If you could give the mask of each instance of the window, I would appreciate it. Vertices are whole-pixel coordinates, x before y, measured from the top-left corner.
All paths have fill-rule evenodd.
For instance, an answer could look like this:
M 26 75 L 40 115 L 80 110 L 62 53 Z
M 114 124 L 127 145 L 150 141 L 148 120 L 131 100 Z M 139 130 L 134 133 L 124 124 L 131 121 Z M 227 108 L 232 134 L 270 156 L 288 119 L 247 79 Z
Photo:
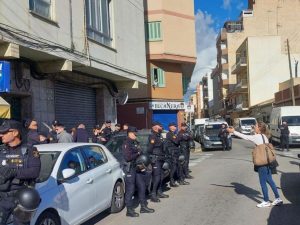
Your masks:
M 149 41 L 155 41 L 162 40 L 161 33 L 161 22 L 159 21 L 157 22 L 148 22 L 146 26 L 146 40 Z
M 52 12 L 51 8 L 52 0 L 29 0 L 29 6 L 30 10 L 42 16 L 47 18 L 52 19 Z
M 166 86 L 165 81 L 165 75 L 163 70 L 159 68 L 152 68 L 151 70 L 152 84 L 153 86 L 158 87 L 164 87 Z
M 88 165 L 88 169 L 92 169 L 107 162 L 107 158 L 104 152 L 100 147 L 96 146 L 83 146 L 82 149 L 85 156 L 87 162 L 86 164 Z
M 111 31 L 110 22 L 110 10 L 111 0 L 86 0 L 86 13 L 87 33 L 88 37 L 96 41 L 105 45 L 110 46 L 112 45 Z
M 73 169 L 75 170 L 75 174 L 74 176 L 80 175 L 81 174 L 87 170 L 85 164 L 84 159 L 80 151 L 80 149 L 73 149 L 66 153 L 61 163 L 60 168 L 58 174 L 58 179 L 59 179 L 63 178 L 62 173 L 63 170 L 69 168 Z

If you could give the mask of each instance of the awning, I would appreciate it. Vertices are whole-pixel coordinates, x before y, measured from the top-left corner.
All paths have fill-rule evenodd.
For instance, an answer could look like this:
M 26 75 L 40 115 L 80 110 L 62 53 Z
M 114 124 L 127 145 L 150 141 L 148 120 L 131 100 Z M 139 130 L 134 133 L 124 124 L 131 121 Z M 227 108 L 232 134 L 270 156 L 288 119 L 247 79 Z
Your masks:
M 9 119 L 11 118 L 10 105 L 10 104 L 5 101 L 1 96 L 0 98 L 0 118 Z

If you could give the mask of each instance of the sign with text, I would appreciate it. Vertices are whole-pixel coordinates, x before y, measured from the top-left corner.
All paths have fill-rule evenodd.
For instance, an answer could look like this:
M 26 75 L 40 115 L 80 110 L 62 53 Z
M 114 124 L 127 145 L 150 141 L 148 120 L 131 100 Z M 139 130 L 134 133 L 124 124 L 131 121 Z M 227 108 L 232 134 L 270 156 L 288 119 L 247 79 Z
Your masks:
M 183 102 L 150 102 L 149 105 L 149 109 L 156 110 L 184 110 L 185 108 L 185 106 Z

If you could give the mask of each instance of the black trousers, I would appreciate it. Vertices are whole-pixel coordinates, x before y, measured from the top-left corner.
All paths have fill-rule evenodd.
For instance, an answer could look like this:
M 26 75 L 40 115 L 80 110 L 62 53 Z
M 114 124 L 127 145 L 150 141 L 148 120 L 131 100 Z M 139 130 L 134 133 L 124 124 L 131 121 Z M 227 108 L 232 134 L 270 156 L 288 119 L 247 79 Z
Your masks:
M 152 184 L 153 182 L 152 191 L 152 195 L 156 196 L 157 192 L 161 192 L 162 190 L 163 173 L 162 164 L 163 166 L 163 161 L 159 160 L 157 160 L 153 163 L 152 164 Z
M 146 186 L 148 178 L 148 174 L 146 172 L 140 173 L 142 172 L 136 172 L 136 168 L 131 168 L 130 171 L 125 173 L 125 191 L 126 189 L 125 196 L 125 203 L 128 208 L 129 208 L 133 207 L 133 203 L 132 196 L 133 198 L 135 191 L 136 186 L 137 188 L 139 201 L 141 205 L 145 205 L 147 203 L 146 198 Z
M 281 147 L 282 151 L 284 148 L 288 148 L 286 149 L 289 150 L 289 136 L 287 135 L 282 135 L 281 137 L 280 135 Z
M 229 142 L 227 137 L 221 137 L 221 139 L 223 150 L 226 150 L 224 149 L 229 150 Z
M 7 221 L 12 214 L 13 210 L 15 209 L 16 205 L 15 197 L 9 196 L 11 197 L 5 197 L 0 200 L 0 225 L 6 225 L 7 223 Z M 15 217 L 13 217 L 13 224 L 16 225 L 29 225 L 30 223 L 31 222 L 25 223 L 24 223 L 20 221 Z

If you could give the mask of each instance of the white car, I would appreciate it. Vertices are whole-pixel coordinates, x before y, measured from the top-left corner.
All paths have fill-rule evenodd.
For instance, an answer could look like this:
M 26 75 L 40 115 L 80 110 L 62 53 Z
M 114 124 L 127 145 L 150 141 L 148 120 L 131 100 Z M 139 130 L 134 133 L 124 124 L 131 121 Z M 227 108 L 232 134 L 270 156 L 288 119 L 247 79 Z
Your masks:
M 53 144 L 37 145 L 40 154 L 41 164 L 41 172 L 35 187 L 40 194 L 42 200 L 38 208 L 31 221 L 31 225 L 71 225 L 80 224 L 84 222 L 103 211 L 109 208 L 113 213 L 121 211 L 124 206 L 124 186 L 123 172 L 118 161 L 116 160 L 105 146 L 99 144 L 85 143 L 63 143 L 61 144 Z

